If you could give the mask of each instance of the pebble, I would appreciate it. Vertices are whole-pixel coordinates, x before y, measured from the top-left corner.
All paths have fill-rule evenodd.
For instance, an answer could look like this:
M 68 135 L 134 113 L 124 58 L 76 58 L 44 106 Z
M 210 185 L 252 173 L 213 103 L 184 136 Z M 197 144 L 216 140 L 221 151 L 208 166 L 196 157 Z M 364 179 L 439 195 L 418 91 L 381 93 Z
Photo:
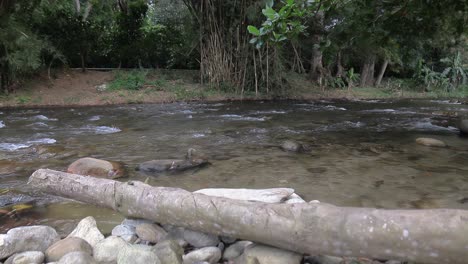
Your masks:
M 122 251 L 126 247 L 130 245 L 120 237 L 110 236 L 96 244 L 93 250 L 93 255 L 96 261 L 100 263 L 115 263 L 117 260 L 117 256 L 116 252 Z
M 157 243 L 162 240 L 167 236 L 167 232 L 161 227 L 155 224 L 144 223 L 139 225 L 136 228 L 136 233 L 139 238 L 145 241 L 148 241 L 152 243 Z
M 91 245 L 83 239 L 78 237 L 68 237 L 55 243 L 51 246 L 45 251 L 45 255 L 48 262 L 58 261 L 64 256 L 70 252 L 79 251 L 86 253 L 89 255 L 93 255 L 93 249 Z
M 100 232 L 98 228 L 97 229 L 96 221 L 93 217 L 89 216 L 80 221 L 77 226 L 68 236 L 69 237 L 78 237 L 83 239 L 88 242 L 91 246 L 95 246 L 98 242 L 104 239 L 104 235 Z
M 187 229 L 185 229 L 183 235 L 184 240 L 188 242 L 191 245 L 197 248 L 201 248 L 208 247 L 216 246 L 220 243 L 218 236 L 203 233 Z
M 56 231 L 52 228 L 47 226 L 25 226 L 11 229 L 5 234 L 0 234 L 0 259 L 6 258 L 16 253 L 19 253 L 27 251 L 39 251 L 43 252 L 51 245 L 59 240 L 60 238 Z
M 183 256 L 183 264 L 193 264 L 205 261 L 212 264 L 217 263 L 221 258 L 221 251 L 219 248 L 215 247 L 203 247 L 205 248 L 198 249 L 191 252 Z

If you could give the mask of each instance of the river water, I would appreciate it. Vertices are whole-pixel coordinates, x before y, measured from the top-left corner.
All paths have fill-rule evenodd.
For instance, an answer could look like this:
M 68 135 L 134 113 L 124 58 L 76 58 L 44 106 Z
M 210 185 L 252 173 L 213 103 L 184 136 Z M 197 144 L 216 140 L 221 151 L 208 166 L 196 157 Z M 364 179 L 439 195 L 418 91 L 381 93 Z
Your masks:
M 0 231 L 22 224 L 49 224 L 64 232 L 73 227 L 77 220 L 92 214 L 105 231 L 123 218 L 112 211 L 44 195 L 26 185 L 28 177 L 38 168 L 47 168 L 65 171 L 69 164 L 79 158 L 88 156 L 125 163 L 130 179 L 145 181 L 152 185 L 178 187 L 190 190 L 213 187 L 234 188 L 256 188 L 291 187 L 306 200 L 316 200 L 341 206 L 389 208 L 468 208 L 468 139 L 460 137 L 455 126 L 456 116 L 468 115 L 468 105 L 446 101 L 415 100 L 389 101 L 372 100 L 351 102 L 328 101 L 296 102 L 179 103 L 175 104 L 71 108 L 0 110 L 0 201 L 14 200 L 17 195 L 36 199 L 35 209 L 14 218 L 0 215 Z M 194 148 L 206 155 L 212 164 L 205 168 L 177 173 L 150 176 L 142 175 L 134 169 L 139 163 L 154 159 L 182 158 L 188 148 Z M 308 145 L 310 151 L 303 153 L 286 153 L 278 147 L 285 140 L 294 140 Z M 449 148 L 433 148 L 417 145 L 414 140 L 419 137 L 429 137 L 444 140 Z

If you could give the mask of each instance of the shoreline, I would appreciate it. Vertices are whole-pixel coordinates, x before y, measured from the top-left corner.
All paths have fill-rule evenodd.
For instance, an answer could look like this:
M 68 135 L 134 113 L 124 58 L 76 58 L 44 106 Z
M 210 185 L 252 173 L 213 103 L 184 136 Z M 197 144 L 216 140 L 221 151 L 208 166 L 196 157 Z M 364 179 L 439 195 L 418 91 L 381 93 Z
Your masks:
M 303 76 L 297 75 L 292 77 L 290 90 L 283 94 L 272 94 L 268 95 L 262 94 L 256 96 L 250 92 L 242 96 L 234 91 L 228 92 L 203 86 L 194 81 L 197 71 L 181 71 L 175 70 L 169 74 L 169 71 L 159 71 L 155 70 L 147 74 L 144 85 L 139 90 L 131 90 L 123 88 L 109 88 L 119 81 L 115 72 L 90 71 L 83 73 L 70 70 L 59 70 L 54 74 L 55 79 L 51 80 L 44 74 L 35 77 L 25 83 L 13 93 L 8 95 L 0 95 L 0 109 L 83 107 L 91 107 L 125 105 L 160 104 L 165 104 L 186 102 L 190 103 L 197 102 L 244 102 L 267 101 L 313 101 L 324 100 L 345 101 L 374 100 L 408 100 L 415 99 L 468 101 L 468 96 L 461 94 L 445 94 L 423 93 L 414 91 L 394 90 L 387 88 L 365 88 L 355 87 L 351 91 L 340 89 L 327 88 L 323 90 L 315 86 Z M 99 87 L 105 85 L 103 92 Z

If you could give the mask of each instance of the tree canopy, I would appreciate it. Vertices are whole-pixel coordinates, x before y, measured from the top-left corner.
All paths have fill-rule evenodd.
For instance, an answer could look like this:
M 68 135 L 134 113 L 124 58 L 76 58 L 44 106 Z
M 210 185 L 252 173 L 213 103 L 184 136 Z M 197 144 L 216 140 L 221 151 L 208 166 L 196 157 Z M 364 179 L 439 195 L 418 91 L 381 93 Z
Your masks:
M 231 89 L 240 93 L 249 90 L 259 93 L 268 93 L 289 87 L 286 72 L 308 73 L 312 82 L 320 86 L 351 87 L 357 84 L 364 86 L 380 86 L 383 77 L 412 78 L 428 89 L 456 90 L 467 83 L 468 39 L 468 2 L 459 0 L 347 0 L 343 1 L 327 0 L 226 0 L 107 0 L 103 1 L 89 0 L 5 0 L 0 2 L 0 67 L 2 92 L 8 92 L 19 81 L 43 69 L 66 66 L 85 68 L 89 67 L 164 68 L 200 69 L 200 81 L 221 89 Z

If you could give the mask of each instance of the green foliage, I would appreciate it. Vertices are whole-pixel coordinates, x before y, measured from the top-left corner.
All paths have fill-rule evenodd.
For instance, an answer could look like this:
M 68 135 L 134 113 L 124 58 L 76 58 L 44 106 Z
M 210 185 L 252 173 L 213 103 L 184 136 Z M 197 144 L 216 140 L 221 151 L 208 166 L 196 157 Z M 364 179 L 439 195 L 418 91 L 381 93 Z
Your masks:
M 274 45 L 278 45 L 287 40 L 295 40 L 305 31 L 306 27 L 304 24 L 306 18 L 312 14 L 312 6 L 308 1 L 304 3 L 304 2 L 293 0 L 288 0 L 286 1 L 281 1 L 281 7 L 277 12 L 273 8 L 273 1 L 267 1 L 266 5 L 262 12 L 266 19 L 260 28 L 250 25 L 247 28 L 248 32 L 254 36 L 250 41 L 250 43 L 255 45 L 257 49 L 260 49 L 266 42 Z
M 146 77 L 148 73 L 147 71 L 137 70 L 132 70 L 134 71 L 123 72 L 125 71 L 120 71 L 116 72 L 114 79 L 109 85 L 109 89 L 112 90 L 118 90 L 122 89 L 126 90 L 130 90 L 134 91 L 139 90 L 143 88 L 146 82 Z

